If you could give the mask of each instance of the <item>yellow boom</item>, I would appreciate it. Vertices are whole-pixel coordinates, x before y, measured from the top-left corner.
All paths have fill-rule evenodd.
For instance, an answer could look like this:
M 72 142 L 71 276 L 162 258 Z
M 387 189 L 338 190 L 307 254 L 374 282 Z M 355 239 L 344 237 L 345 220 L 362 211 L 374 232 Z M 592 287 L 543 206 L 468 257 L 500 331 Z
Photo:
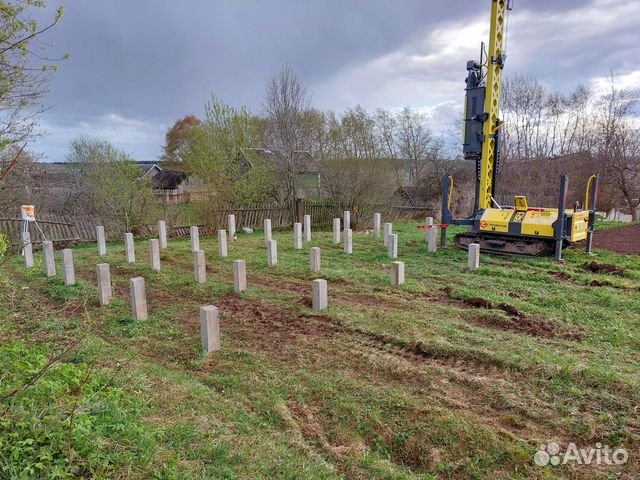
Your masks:
M 483 133 L 484 139 L 479 184 L 479 201 L 478 208 L 483 209 L 494 207 L 492 200 L 494 192 L 497 147 L 496 140 L 496 134 L 501 127 L 499 116 L 499 106 L 502 71 L 504 64 L 503 44 L 507 10 L 507 0 L 492 0 L 489 48 L 487 63 L 487 69 L 485 111 L 489 115 L 483 126 Z

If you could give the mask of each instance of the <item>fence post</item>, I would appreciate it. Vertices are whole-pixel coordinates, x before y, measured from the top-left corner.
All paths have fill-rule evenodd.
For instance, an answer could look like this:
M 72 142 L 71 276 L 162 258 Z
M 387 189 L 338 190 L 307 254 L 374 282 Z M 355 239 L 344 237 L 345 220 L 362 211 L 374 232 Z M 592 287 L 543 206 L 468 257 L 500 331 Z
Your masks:
M 305 202 L 303 198 L 296 198 L 295 204 L 295 208 L 296 212 L 295 217 L 296 218 L 295 222 L 299 223 L 303 223 L 304 219 L 305 209 Z

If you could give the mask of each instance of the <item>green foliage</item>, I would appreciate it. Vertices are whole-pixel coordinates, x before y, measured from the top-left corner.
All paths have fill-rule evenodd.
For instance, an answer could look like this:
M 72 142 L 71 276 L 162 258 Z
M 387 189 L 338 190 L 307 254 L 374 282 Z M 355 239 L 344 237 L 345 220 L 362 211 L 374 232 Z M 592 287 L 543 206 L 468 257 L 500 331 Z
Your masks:
M 4 257 L 6 254 L 9 248 L 9 244 L 5 233 L 0 233 L 0 258 Z
M 81 164 L 83 173 L 82 184 L 88 190 L 93 201 L 92 208 L 105 223 L 130 232 L 143 224 L 153 215 L 155 206 L 154 195 L 150 178 L 142 175 L 141 170 L 126 153 L 113 147 L 109 142 L 86 138 L 80 138 L 71 142 L 71 151 L 68 157 L 69 161 Z
M 163 148 L 164 152 L 161 158 L 164 165 L 170 168 L 179 167 L 183 160 L 183 153 L 190 143 L 194 127 L 201 125 L 201 121 L 193 115 L 187 115 L 176 122 L 167 132 L 165 136 L 165 144 Z
M 153 436 L 138 423 L 142 403 L 135 397 L 113 383 L 111 378 L 99 373 L 91 374 L 91 366 L 81 356 L 55 365 L 29 387 L 4 399 L 15 390 L 29 384 L 29 380 L 38 374 L 47 363 L 49 353 L 37 348 L 29 348 L 19 342 L 0 346 L 0 369 L 3 373 L 3 380 L 0 385 L 1 411 L 7 410 L 6 414 L 0 417 L 0 477 L 22 479 L 96 477 L 113 479 L 121 468 L 136 459 L 145 461 L 153 445 Z M 74 425 L 70 435 L 70 414 L 77 403 Z M 67 447 L 70 441 L 71 452 Z
M 206 202 L 220 204 L 232 202 L 258 202 L 264 200 L 269 189 L 271 177 L 264 161 L 252 149 L 257 143 L 257 128 L 246 108 L 236 109 L 213 97 L 205 106 L 205 120 L 202 125 L 194 128 L 193 138 L 184 154 L 185 167 L 197 178 L 206 194 Z
M 13 144 L 24 140 L 30 135 L 35 125 L 33 115 L 39 111 L 38 102 L 47 92 L 47 84 L 50 78 L 50 73 L 57 70 L 57 60 L 47 59 L 44 52 L 49 46 L 38 39 L 39 34 L 57 24 L 63 13 L 63 7 L 58 8 L 53 18 L 42 29 L 34 17 L 43 15 L 36 11 L 46 7 L 44 0 L 0 0 L 0 21 L 2 25 L 2 34 L 0 38 L 0 117 L 1 121 L 0 134 L 0 151 Z M 31 111 L 28 115 L 22 114 L 28 107 Z
M 380 238 L 354 230 L 354 255 L 346 255 L 328 232 L 315 227 L 312 242 L 294 250 L 290 230 L 272 232 L 279 245 L 279 265 L 267 267 L 262 234 L 240 235 L 231 257 L 210 256 L 208 282 L 194 286 L 189 238 L 173 238 L 161 272 L 151 273 L 145 263 L 127 264 L 120 242 L 102 260 L 112 265 L 115 300 L 109 307 L 98 307 L 93 280 L 96 244 L 77 245 L 74 249 L 79 285 L 67 287 L 45 275 L 40 264 L 26 277 L 21 258 L 6 264 L 6 277 L 0 283 L 0 343 L 19 338 L 23 345 L 0 347 L 0 397 L 38 370 L 49 351 L 22 347 L 81 332 L 105 347 L 88 354 L 85 350 L 47 374 L 38 384 L 17 397 L 7 417 L 14 423 L 0 426 L 0 458 L 6 458 L 10 431 L 22 432 L 12 445 L 24 449 L 46 425 L 47 441 L 62 469 L 66 464 L 66 423 L 78 385 L 89 364 L 95 363 L 96 378 L 87 384 L 81 410 L 72 445 L 76 477 L 185 479 L 200 478 L 490 478 L 494 479 L 569 478 L 577 471 L 568 466 L 538 468 L 532 461 L 539 439 L 561 438 L 589 448 L 595 441 L 627 448 L 638 444 L 637 420 L 639 352 L 640 270 L 639 258 L 598 251 L 597 261 L 625 267 L 624 277 L 584 271 L 588 259 L 580 249 L 565 250 L 566 263 L 560 266 L 546 258 L 511 258 L 484 254 L 480 270 L 468 270 L 466 252 L 453 248 L 452 236 L 464 227 L 450 228 L 447 248 L 428 255 L 423 231 L 413 222 L 392 225 L 400 237 L 399 256 L 407 265 L 407 282 L 401 287 L 389 286 L 390 261 Z M 212 355 L 202 355 L 197 334 L 197 309 L 206 302 L 220 306 L 224 325 L 223 349 Z M 330 306 L 320 315 L 309 309 L 309 251 L 310 246 L 322 247 L 322 275 L 330 284 Z M 125 293 L 129 278 L 139 275 L 149 278 L 150 321 L 133 323 Z M 231 259 L 244 258 L 253 281 L 241 296 L 232 295 Z M 615 471 L 585 466 L 583 473 L 590 478 L 633 477 L 639 468 L 631 461 Z M 0 471 L 0 478 L 19 478 L 25 463 L 37 463 L 36 454 L 18 452 L 13 470 Z M 117 362 L 128 365 L 116 384 L 100 392 L 111 372 L 99 369 Z M 202 235 L 201 247 L 210 252 L 217 248 L 217 238 Z M 467 301 L 479 297 L 490 301 L 493 307 L 477 308 Z M 19 413 L 27 405 L 39 413 L 30 416 Z M 507 314 L 500 304 L 515 308 L 520 314 Z M 594 279 L 607 286 L 591 286 Z

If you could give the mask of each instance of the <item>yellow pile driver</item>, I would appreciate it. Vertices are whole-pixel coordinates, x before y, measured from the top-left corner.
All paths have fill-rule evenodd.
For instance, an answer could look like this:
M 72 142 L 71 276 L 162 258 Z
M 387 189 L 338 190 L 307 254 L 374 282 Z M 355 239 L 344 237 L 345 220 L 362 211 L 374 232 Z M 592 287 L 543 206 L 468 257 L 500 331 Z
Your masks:
M 471 243 L 479 243 L 481 251 L 500 254 L 534 256 L 555 253 L 556 259 L 560 260 L 563 248 L 571 243 L 587 240 L 587 251 L 590 252 L 594 228 L 598 181 L 595 175 L 589 179 L 583 208 L 566 209 L 568 182 L 568 176 L 561 176 L 558 208 L 529 208 L 525 196 L 515 196 L 514 206 L 500 206 L 494 199 L 495 184 L 500 165 L 500 133 L 505 124 L 499 118 L 499 107 L 502 71 L 507 57 L 503 49 L 507 13 L 511 8 L 509 0 L 492 0 L 489 48 L 483 63 L 482 47 L 480 61 L 467 61 L 467 69 L 463 140 L 463 151 L 465 159 L 476 161 L 476 185 L 474 214 L 468 219 L 454 219 L 450 210 L 454 179 L 447 177 L 443 178 L 442 225 L 469 225 L 469 231 L 455 235 L 455 245 L 466 250 Z M 442 228 L 441 240 L 443 248 L 446 241 L 446 228 Z

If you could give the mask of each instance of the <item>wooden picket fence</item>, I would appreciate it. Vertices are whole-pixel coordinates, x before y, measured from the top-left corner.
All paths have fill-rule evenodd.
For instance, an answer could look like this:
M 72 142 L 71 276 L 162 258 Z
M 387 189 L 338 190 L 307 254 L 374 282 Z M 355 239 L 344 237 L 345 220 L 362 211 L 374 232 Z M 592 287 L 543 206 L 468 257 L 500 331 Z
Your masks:
M 38 224 L 42 230 L 41 232 L 33 222 L 29 222 L 28 226 L 31 240 L 33 244 L 40 244 L 43 240 L 42 233 L 49 239 L 61 243 L 76 243 L 82 241 L 80 230 L 77 223 L 67 216 L 41 214 L 38 218 Z M 11 244 L 16 245 L 22 243 L 23 220 L 20 218 L 12 218 L 0 217 L 0 232 L 5 233 Z
M 374 213 L 380 213 L 385 222 L 391 222 L 421 220 L 434 215 L 433 211 L 428 205 L 420 206 L 410 206 L 379 204 L 375 204 L 360 206 L 344 206 L 326 202 L 304 202 L 303 208 L 297 211 L 303 210 L 305 214 L 311 215 L 311 224 L 316 227 L 328 227 L 332 225 L 332 218 L 342 218 L 344 210 L 349 210 L 351 214 L 352 227 L 359 229 L 365 229 L 371 226 Z
M 228 215 L 235 214 L 237 228 L 247 227 L 253 229 L 262 229 L 264 224 L 264 219 L 271 219 L 273 228 L 281 228 L 291 226 L 294 222 L 294 214 L 291 203 L 260 203 L 262 204 L 240 205 L 230 205 L 220 208 L 212 210 L 212 219 L 211 223 L 218 229 L 222 229 L 226 228 Z
M 235 215 L 237 228 L 248 227 L 255 230 L 262 229 L 265 219 L 271 219 L 273 229 L 290 228 L 295 221 L 303 222 L 303 215 L 310 215 L 312 225 L 316 228 L 331 228 L 333 218 L 342 218 L 343 210 L 351 210 L 352 228 L 363 229 L 370 228 L 373 213 L 378 212 L 382 214 L 383 221 L 395 222 L 402 221 L 420 220 L 428 216 L 433 216 L 433 212 L 426 206 L 368 205 L 363 207 L 338 205 L 330 202 L 314 201 L 299 200 L 282 204 L 270 203 L 243 205 L 230 205 L 211 210 L 212 219 L 209 223 L 214 230 L 227 228 L 227 216 L 231 214 Z M 40 213 L 38 217 L 38 224 L 47 238 L 55 243 L 63 243 L 96 242 L 96 226 L 103 223 L 96 217 L 72 217 Z M 22 219 L 0 217 L 0 232 L 7 234 L 10 242 L 15 245 L 21 243 Z M 135 236 L 144 238 L 156 235 L 156 225 L 146 225 L 136 229 Z M 188 236 L 190 225 L 169 228 L 169 236 Z M 41 232 L 34 224 L 30 222 L 29 229 L 33 243 L 38 244 L 43 240 Z M 125 231 L 108 227 L 106 232 L 107 240 L 123 239 Z M 209 233 L 204 225 L 199 225 L 201 234 L 205 235 Z

